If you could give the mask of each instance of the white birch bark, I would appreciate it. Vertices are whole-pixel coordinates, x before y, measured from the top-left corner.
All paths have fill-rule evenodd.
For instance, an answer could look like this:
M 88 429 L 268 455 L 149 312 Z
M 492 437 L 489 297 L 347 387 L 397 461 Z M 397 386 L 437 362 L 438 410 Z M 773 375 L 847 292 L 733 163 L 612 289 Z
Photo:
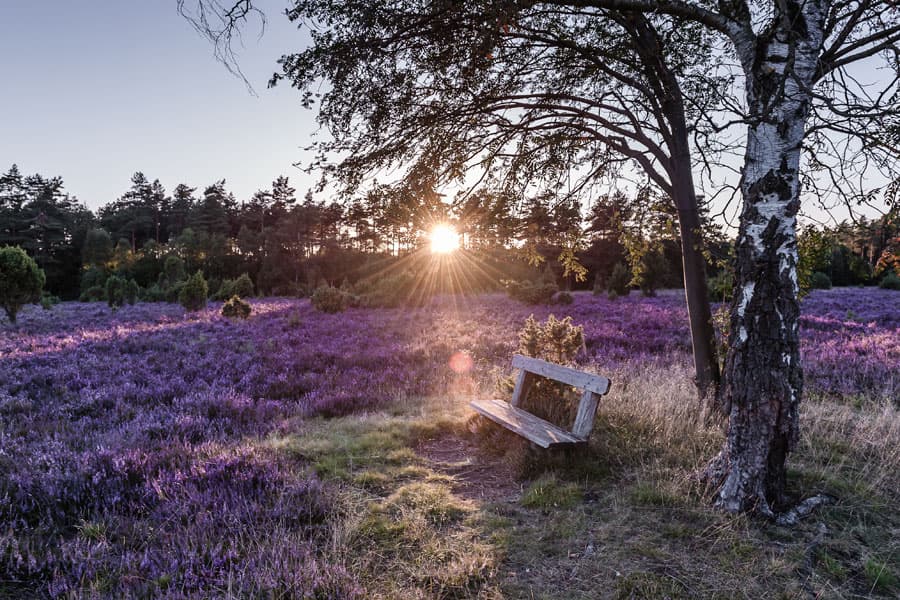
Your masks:
M 747 100 L 751 117 L 741 186 L 743 205 L 737 247 L 735 287 L 726 371 L 725 405 L 730 418 L 726 446 L 706 473 L 721 484 L 716 504 L 729 511 L 753 510 L 772 516 L 774 504 L 783 501 L 785 460 L 798 438 L 798 408 L 803 387 L 799 362 L 796 216 L 800 202 L 799 172 L 801 147 L 809 111 L 811 88 L 821 50 L 827 0 L 809 0 L 801 5 L 791 1 L 779 4 L 775 23 L 752 42 L 738 34 L 733 38 L 745 71 Z

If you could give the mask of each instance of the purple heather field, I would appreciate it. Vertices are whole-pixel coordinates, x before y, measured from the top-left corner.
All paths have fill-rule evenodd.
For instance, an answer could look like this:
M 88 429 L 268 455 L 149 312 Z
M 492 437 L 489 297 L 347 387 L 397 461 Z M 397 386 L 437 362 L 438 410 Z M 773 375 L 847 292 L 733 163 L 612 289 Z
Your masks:
M 109 596 L 143 596 L 152 590 L 169 589 L 172 595 L 205 596 L 227 588 L 240 596 L 265 595 L 281 589 L 316 598 L 364 597 L 364 592 L 346 571 L 322 560 L 316 552 L 332 508 L 329 490 L 304 463 L 264 442 L 273 435 L 288 433 L 310 415 L 336 416 L 383 406 L 394 398 L 458 393 L 462 377 L 473 387 L 487 388 L 497 369 L 508 365 L 525 317 L 568 316 L 585 328 L 586 348 L 583 364 L 606 373 L 644 362 L 689 362 L 689 339 L 682 295 L 670 292 L 650 300 L 634 295 L 614 301 L 579 293 L 571 306 L 527 307 L 497 294 L 472 298 L 440 297 L 422 309 L 354 309 L 332 315 L 315 312 L 306 299 L 255 299 L 250 320 L 234 322 L 219 316 L 219 303 L 193 315 L 171 304 L 139 304 L 113 312 L 102 304 L 64 303 L 47 312 L 33 306 L 23 310 L 18 325 L 0 324 L 0 582 L 56 597 L 76 593 L 104 573 Z M 876 289 L 836 289 L 814 292 L 803 302 L 802 347 L 807 393 L 849 398 L 900 398 L 900 293 Z M 460 375 L 451 368 L 451 357 L 461 352 L 471 356 L 472 372 Z

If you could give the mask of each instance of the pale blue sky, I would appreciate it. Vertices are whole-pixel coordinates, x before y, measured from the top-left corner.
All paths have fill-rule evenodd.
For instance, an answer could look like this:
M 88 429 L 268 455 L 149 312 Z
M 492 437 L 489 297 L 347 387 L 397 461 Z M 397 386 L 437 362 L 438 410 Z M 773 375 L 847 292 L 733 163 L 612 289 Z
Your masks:
M 288 0 L 255 0 L 269 18 L 264 35 L 259 39 L 259 23 L 253 22 L 244 28 L 244 46 L 240 51 L 240 66 L 259 96 L 250 95 L 243 81 L 229 73 L 213 56 L 213 49 L 176 10 L 176 0 L 0 0 L 0 62 L 4 84 L 0 90 L 0 173 L 16 162 L 22 172 L 64 177 L 66 189 L 94 210 L 115 199 L 128 189 L 133 172 L 140 170 L 151 179 L 159 178 L 170 192 L 179 182 L 201 188 L 223 178 L 238 200 L 245 200 L 280 174 L 288 175 L 300 196 L 316 181 L 292 165 L 311 158 L 301 149 L 309 144 L 316 129 L 314 112 L 300 107 L 300 94 L 286 85 L 269 90 L 266 85 L 281 55 L 301 49 L 307 40 L 282 14 Z M 803 212 L 828 220 L 815 203 L 806 200 Z M 718 181 L 736 184 L 737 175 L 725 173 Z
M 259 28 L 255 23 L 246 30 L 239 64 L 259 96 L 249 94 L 245 85 L 215 60 L 210 43 L 199 36 L 177 12 L 175 0 L 0 0 L 0 58 L 4 83 L 0 92 L 0 173 L 16 162 L 24 174 L 62 175 L 68 191 L 94 209 L 116 198 L 129 188 L 131 175 L 139 169 L 151 178 L 159 178 L 170 192 L 181 181 L 200 188 L 224 177 L 239 200 L 249 198 L 256 189 L 268 186 L 277 175 L 287 174 L 301 195 L 313 181 L 291 164 L 307 157 L 302 151 L 316 127 L 313 112 L 301 108 L 298 93 L 285 85 L 269 90 L 266 85 L 280 55 L 303 46 L 301 35 L 280 12 L 286 3 L 275 0 L 260 2 L 269 17 L 264 37 L 257 39 Z

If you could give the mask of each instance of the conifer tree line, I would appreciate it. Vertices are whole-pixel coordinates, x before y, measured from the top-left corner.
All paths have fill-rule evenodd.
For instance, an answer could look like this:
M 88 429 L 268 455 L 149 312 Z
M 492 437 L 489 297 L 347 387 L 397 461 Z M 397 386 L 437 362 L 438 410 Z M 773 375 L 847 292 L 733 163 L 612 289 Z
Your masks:
M 449 200 L 435 193 L 411 194 L 408 189 L 382 185 L 340 202 L 299 198 L 288 177 L 282 176 L 241 202 L 227 188 L 224 179 L 202 188 L 179 184 L 171 191 L 137 171 L 122 196 L 93 212 L 65 190 L 62 178 L 22 174 L 14 164 L 0 179 L 0 246 L 19 246 L 32 256 L 46 275 L 46 290 L 65 299 L 101 299 L 108 275 L 135 280 L 144 299 L 162 300 L 168 285 L 199 270 L 210 280 L 210 294 L 215 294 L 221 282 L 248 274 L 259 294 L 304 295 L 322 283 L 335 284 L 367 278 L 426 248 L 428 230 L 436 223 L 452 223 L 460 233 L 462 250 L 478 258 L 484 267 L 481 279 L 470 278 L 471 291 L 493 289 L 501 279 L 531 279 L 552 276 L 562 288 L 605 286 L 617 264 L 627 266 L 632 284 L 651 294 L 656 288 L 681 286 L 681 258 L 675 210 L 669 198 L 645 190 L 632 198 L 621 192 L 598 198 L 587 208 L 574 199 L 544 197 L 514 198 L 507 193 L 482 191 Z M 898 267 L 900 223 L 893 214 L 874 220 L 859 219 L 830 228 L 808 228 L 801 236 L 801 275 L 824 274 L 833 285 L 871 284 Z M 717 224 L 704 215 L 704 236 L 713 296 L 722 297 L 730 291 L 728 268 L 731 243 Z M 556 259 L 571 255 L 584 270 L 577 275 Z M 544 259 L 539 269 L 534 257 Z M 823 282 L 819 275 L 809 285 Z

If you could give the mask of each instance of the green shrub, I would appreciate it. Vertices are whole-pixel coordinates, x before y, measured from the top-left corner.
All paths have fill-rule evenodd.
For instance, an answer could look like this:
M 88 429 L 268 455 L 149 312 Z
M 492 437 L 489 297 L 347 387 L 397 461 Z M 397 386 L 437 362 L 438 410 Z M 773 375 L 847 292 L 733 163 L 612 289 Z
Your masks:
M 127 280 L 119 276 L 112 276 L 107 279 L 105 289 L 107 302 L 110 307 L 115 309 L 122 306 L 126 303 L 130 305 L 135 305 L 139 291 L 139 287 L 136 282 L 132 279 Z
M 36 303 L 40 301 L 46 278 L 43 270 L 38 267 L 37 263 L 20 248 L 12 246 L 0 247 L 0 302 L 9 320 L 14 323 L 18 312 L 23 305 L 29 303 Z
M 203 276 L 202 272 L 198 270 L 195 274 L 188 278 L 186 282 L 182 285 L 178 295 L 178 299 L 181 305 L 188 311 L 198 311 L 206 307 L 208 291 L 207 283 Z
M 78 299 L 82 302 L 105 301 L 106 299 L 106 290 L 105 286 L 93 286 L 83 291 Z
M 245 302 L 237 295 L 234 295 L 222 305 L 221 315 L 230 318 L 236 318 L 245 319 L 249 317 L 252 311 L 252 308 L 249 303 Z
M 106 280 L 105 290 L 105 294 L 108 305 L 114 309 L 123 306 L 125 302 L 124 292 L 126 283 L 125 279 L 119 276 L 113 275 Z
M 218 291 L 213 295 L 214 299 L 223 300 L 227 300 L 234 296 L 238 296 L 242 298 L 251 297 L 254 295 L 254 285 L 252 280 L 247 273 L 243 273 L 237 279 L 225 279 L 218 288 Z
M 883 289 L 896 290 L 900 290 L 900 277 L 896 274 L 890 271 L 881 281 L 878 286 Z
M 827 274 L 817 271 L 811 274 L 809 282 L 811 289 L 831 289 L 832 285 L 831 280 Z
M 140 290 L 139 297 L 142 301 L 149 302 L 162 302 L 166 300 L 166 293 L 158 284 L 154 284 L 146 288 Z
M 630 292 L 631 273 L 626 265 L 620 262 L 615 265 L 607 283 L 607 290 L 611 292 L 615 292 L 616 296 L 628 296 Z
M 584 346 L 583 327 L 574 325 L 570 316 L 560 320 L 551 314 L 544 323 L 535 320 L 533 314 L 526 320 L 523 328 L 519 333 L 519 342 L 518 353 L 560 364 L 573 364 L 578 353 Z M 521 402 L 521 408 L 557 425 L 567 428 L 573 424 L 580 397 L 574 388 L 556 381 L 540 378 L 533 383 L 526 397 Z M 515 383 L 513 377 L 501 381 L 501 388 L 505 394 L 511 394 Z
M 60 298 L 45 291 L 42 295 L 40 302 L 43 309 L 46 310 L 51 310 L 53 306 L 57 305 L 61 302 Z
M 504 286 L 509 297 L 524 303 L 534 305 L 551 303 L 553 296 L 557 293 L 558 289 L 557 284 L 548 282 L 520 281 L 505 280 L 500 282 Z
M 180 257 L 173 255 L 168 255 L 165 260 L 163 270 L 160 276 L 160 283 L 162 288 L 169 288 L 186 279 L 186 275 L 184 262 Z
M 325 285 L 317 288 L 311 296 L 311 302 L 314 308 L 322 312 L 329 313 L 336 313 L 344 311 L 347 307 L 347 295 L 339 289 L 332 286 Z
M 100 268 L 91 266 L 82 273 L 80 285 L 80 291 L 83 293 L 92 288 L 105 286 L 108 275 L 107 272 Z
M 727 301 L 731 297 L 733 285 L 733 271 L 729 268 L 723 268 L 719 273 L 714 276 L 707 279 L 707 285 L 709 296 L 712 301 L 721 302 Z
M 556 304 L 565 305 L 570 305 L 575 301 L 571 293 L 563 291 L 555 295 L 554 301 Z

